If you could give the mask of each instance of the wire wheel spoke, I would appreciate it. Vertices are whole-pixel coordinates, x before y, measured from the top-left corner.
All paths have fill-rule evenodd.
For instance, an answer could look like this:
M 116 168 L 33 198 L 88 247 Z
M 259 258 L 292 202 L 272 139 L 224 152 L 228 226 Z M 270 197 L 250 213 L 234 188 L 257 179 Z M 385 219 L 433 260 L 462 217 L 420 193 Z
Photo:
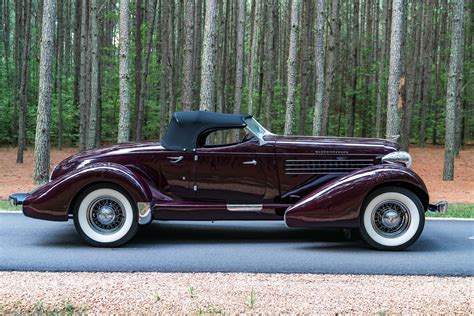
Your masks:
M 113 197 L 109 196 L 103 196 L 92 201 L 89 206 L 87 212 L 87 217 L 90 227 L 94 229 L 97 232 L 103 234 L 111 234 L 119 230 L 123 225 L 125 221 L 125 209 L 122 203 L 117 199 Z
M 389 238 L 395 238 L 404 234 L 407 230 L 410 224 L 411 219 L 410 217 L 410 213 L 406 205 L 405 205 L 399 201 L 393 200 L 388 200 L 380 203 L 373 209 L 371 219 L 373 228 L 381 236 Z

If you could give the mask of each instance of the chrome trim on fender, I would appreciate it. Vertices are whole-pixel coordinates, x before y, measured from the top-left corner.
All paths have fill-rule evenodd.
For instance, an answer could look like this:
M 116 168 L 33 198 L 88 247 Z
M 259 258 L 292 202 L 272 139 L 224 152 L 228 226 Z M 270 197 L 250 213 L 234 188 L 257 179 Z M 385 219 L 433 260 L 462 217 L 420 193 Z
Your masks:
M 408 168 L 410 168 L 412 164 L 412 159 L 410 154 L 404 151 L 396 151 L 398 152 L 393 152 L 386 155 L 382 157 L 382 162 L 393 163 L 403 163 Z
M 146 202 L 139 202 L 137 203 L 138 209 L 138 213 L 139 217 L 138 221 L 140 225 L 144 225 L 150 223 L 152 220 L 152 215 L 150 205 L 150 203 Z
M 263 205 L 261 204 L 227 204 L 227 210 L 230 211 L 236 211 L 253 212 L 257 212 L 262 211 L 263 207 Z

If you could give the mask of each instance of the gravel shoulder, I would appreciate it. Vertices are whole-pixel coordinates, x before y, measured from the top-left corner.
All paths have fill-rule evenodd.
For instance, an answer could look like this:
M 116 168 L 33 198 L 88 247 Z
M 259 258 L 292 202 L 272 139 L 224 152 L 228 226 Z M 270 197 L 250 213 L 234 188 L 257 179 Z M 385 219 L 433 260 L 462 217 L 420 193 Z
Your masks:
M 452 277 L 403 276 L 340 275 L 278 274 L 202 273 L 76 273 L 24 272 L 0 272 L 0 313 L 65 312 L 107 313 L 182 314 L 222 313 L 229 314 L 245 313 L 258 314 L 372 313 L 391 314 L 391 313 L 470 314 L 474 313 L 474 279 L 470 277 L 460 278 Z

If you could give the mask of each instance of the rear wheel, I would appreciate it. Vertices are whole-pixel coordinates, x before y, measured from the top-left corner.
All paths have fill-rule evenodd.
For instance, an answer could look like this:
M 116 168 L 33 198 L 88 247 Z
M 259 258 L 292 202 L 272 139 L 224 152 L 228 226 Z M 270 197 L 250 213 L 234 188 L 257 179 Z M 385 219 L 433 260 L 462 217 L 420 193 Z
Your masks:
M 78 198 L 73 211 L 75 227 L 82 238 L 92 246 L 101 247 L 116 247 L 122 245 L 130 240 L 136 234 L 138 227 L 137 213 L 135 204 L 128 194 L 121 187 L 110 184 L 101 184 L 92 186 L 83 192 Z
M 425 218 L 423 205 L 417 196 L 412 192 L 404 188 L 392 187 L 387 187 L 375 191 L 369 195 L 363 205 L 360 220 L 361 230 L 361 234 L 364 240 L 371 246 L 377 249 L 384 250 L 402 250 L 414 243 L 419 237 L 424 227 Z

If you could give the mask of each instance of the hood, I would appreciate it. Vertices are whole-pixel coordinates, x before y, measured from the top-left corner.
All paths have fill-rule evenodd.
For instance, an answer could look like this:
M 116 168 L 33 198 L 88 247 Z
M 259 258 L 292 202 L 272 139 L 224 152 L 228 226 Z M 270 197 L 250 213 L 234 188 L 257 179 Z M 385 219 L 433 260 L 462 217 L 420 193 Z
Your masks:
M 127 155 L 150 151 L 154 152 L 164 150 L 160 143 L 152 142 L 147 143 L 124 143 L 107 146 L 102 148 L 83 151 L 69 157 L 59 163 L 53 170 L 51 176 L 51 181 L 66 173 L 76 169 L 82 168 L 94 162 L 106 162 Z
M 386 154 L 394 151 L 398 151 L 400 147 L 398 144 L 388 140 L 373 138 L 361 138 L 339 137 L 302 136 L 292 136 L 268 135 L 265 140 L 271 141 L 275 141 L 277 148 L 282 147 L 302 147 L 317 153 L 326 154 Z

